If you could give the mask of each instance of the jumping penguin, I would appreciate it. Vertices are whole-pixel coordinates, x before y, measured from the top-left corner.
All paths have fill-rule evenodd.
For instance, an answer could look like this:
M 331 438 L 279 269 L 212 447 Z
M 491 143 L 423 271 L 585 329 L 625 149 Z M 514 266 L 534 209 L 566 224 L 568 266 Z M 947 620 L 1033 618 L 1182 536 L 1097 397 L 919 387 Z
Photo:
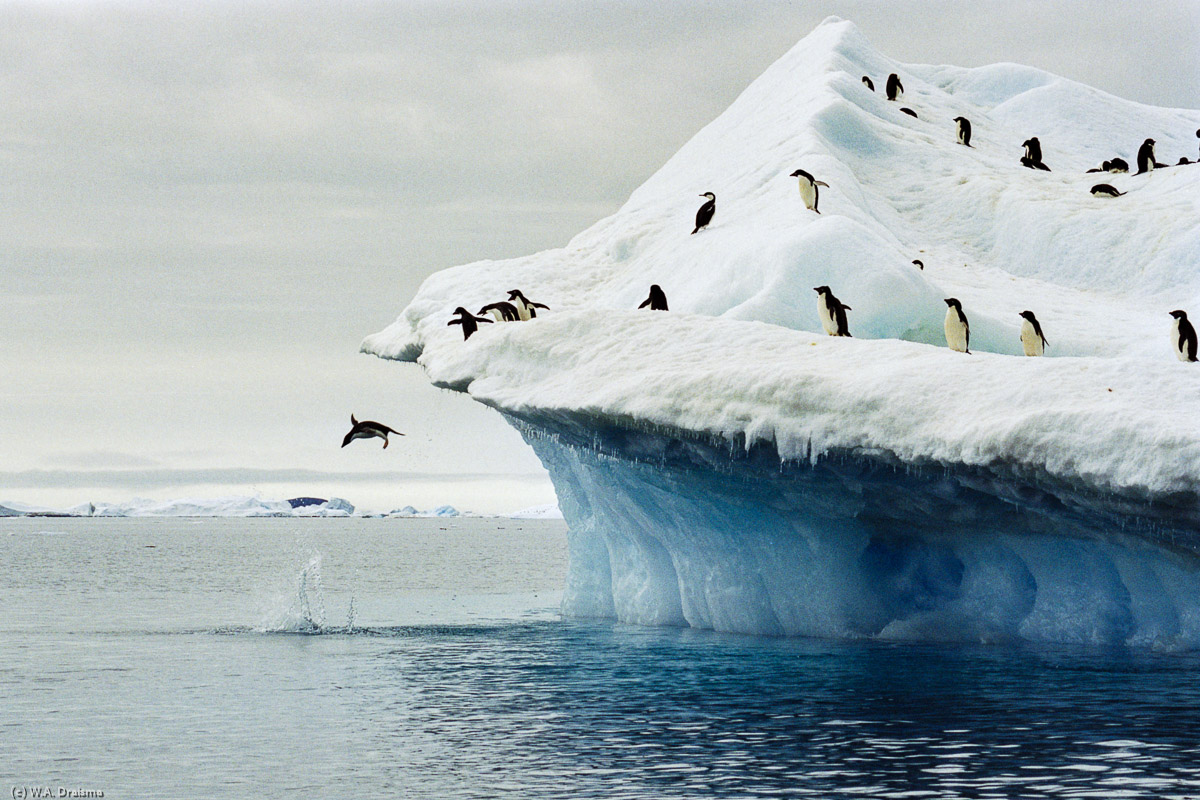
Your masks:
M 696 214 L 695 227 L 691 234 L 693 234 L 708 226 L 712 219 L 715 213 L 715 195 L 709 191 L 699 196 L 708 198 L 706 202 L 699 208 Z
M 871 91 L 874 92 L 875 90 L 873 83 L 869 77 L 864 75 L 861 80 L 864 85 Z
M 807 208 L 819 214 L 818 204 L 819 200 L 819 194 L 818 185 L 828 188 L 828 184 L 822 181 L 818 181 L 807 171 L 798 169 L 789 176 L 798 178 L 800 195 Z
M 1025 356 L 1042 356 L 1048 343 L 1044 336 L 1040 325 L 1032 311 L 1026 310 L 1021 312 L 1019 316 L 1023 318 L 1020 334 L 1020 338 Z
M 388 437 L 389 433 L 401 436 L 406 435 L 375 421 L 358 421 L 352 413 L 351 418 L 352 428 L 346 435 L 341 446 L 343 448 L 355 439 L 364 438 L 380 438 L 384 440 L 383 449 L 387 449 L 389 442 Z
M 904 90 L 897 73 L 891 73 L 887 79 L 886 88 L 886 93 L 888 101 L 896 101 L 899 97 L 903 95 Z
M 493 316 L 494 320 L 498 322 L 518 321 L 520 317 L 517 309 L 513 304 L 502 301 L 486 305 L 479 310 L 478 315 L 482 316 L 489 313 Z
M 454 313 L 460 317 L 447 322 L 447 326 L 456 325 L 462 325 L 464 336 L 464 341 L 469 339 L 478 329 L 478 322 L 493 323 L 492 319 L 485 317 L 477 317 L 473 315 L 464 308 L 460 306 L 455 309 Z
M 813 287 L 819 296 L 818 303 L 818 310 L 821 323 L 824 330 L 830 336 L 850 337 L 847 318 L 845 312 L 852 309 L 843 303 L 835 297 L 828 286 Z
M 1092 186 L 1090 191 L 1093 196 L 1102 197 L 1102 196 L 1111 197 L 1118 197 L 1127 193 L 1121 192 L 1109 184 L 1102 183 Z
M 536 317 L 536 310 L 538 307 L 549 311 L 549 307 L 543 304 L 530 302 L 523 294 L 520 290 L 510 290 L 508 299 L 515 305 L 518 316 L 521 321 L 527 321 Z
M 1198 341 L 1196 332 L 1183 310 L 1176 310 L 1169 313 L 1175 320 L 1172 326 L 1172 344 L 1179 360 L 1185 362 L 1197 362 Z
M 948 306 L 948 310 L 944 322 L 944 329 L 948 346 L 953 350 L 970 354 L 969 347 L 969 323 L 962 309 L 960 301 L 955 298 L 946 298 L 945 301 Z
M 972 130 L 970 121 L 962 116 L 954 118 L 956 125 L 956 134 L 958 143 L 971 148 L 970 142 Z
M 649 306 L 651 310 L 655 310 L 668 311 L 668 306 L 665 294 L 659 285 L 655 284 L 650 287 L 648 298 L 637 307 L 640 309 Z

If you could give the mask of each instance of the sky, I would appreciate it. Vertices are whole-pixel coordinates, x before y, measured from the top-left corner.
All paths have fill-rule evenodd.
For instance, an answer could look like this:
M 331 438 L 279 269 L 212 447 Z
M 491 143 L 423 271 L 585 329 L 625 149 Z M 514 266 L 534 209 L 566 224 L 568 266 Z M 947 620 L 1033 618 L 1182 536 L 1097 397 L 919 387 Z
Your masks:
M 458 263 L 518 256 L 557 246 L 615 209 L 692 135 L 723 111 L 752 80 L 829 14 L 853 20 L 879 51 L 904 62 L 977 66 L 1006 60 L 1033 65 L 1142 103 L 1200 108 L 1200 2 L 459 2 L 291 2 L 158 4 L 111 1 L 0 3 L 0 345 L 0 498 L 59 506 L 142 497 L 335 495 L 372 510 L 448 504 L 475 511 L 501 512 L 553 501 L 553 491 L 534 454 L 494 411 L 428 385 L 420 369 L 358 354 L 360 340 L 395 320 L 426 275 Z M 339 447 L 352 413 L 406 432 L 384 451 L 374 439 Z

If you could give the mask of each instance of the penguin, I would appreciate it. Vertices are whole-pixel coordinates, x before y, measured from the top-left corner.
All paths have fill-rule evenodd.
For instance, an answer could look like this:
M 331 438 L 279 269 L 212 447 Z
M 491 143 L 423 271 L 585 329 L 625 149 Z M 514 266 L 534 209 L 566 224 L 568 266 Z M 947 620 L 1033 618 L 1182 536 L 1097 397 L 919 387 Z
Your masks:
M 955 298 L 946 298 L 945 301 L 948 306 L 948 310 L 944 322 L 944 329 L 948 346 L 953 350 L 970 354 L 969 345 L 969 323 L 962 309 L 960 301 Z
M 353 439 L 378 437 L 384 440 L 383 449 L 387 449 L 389 442 L 388 437 L 389 433 L 401 436 L 406 435 L 375 421 L 358 421 L 352 413 L 351 418 L 352 428 L 346 435 L 341 446 L 345 448 Z
M 1106 162 L 1105 170 L 1111 173 L 1127 173 L 1129 170 L 1129 166 L 1128 162 L 1121 158 L 1118 157 Z
M 549 307 L 543 304 L 530 302 L 523 294 L 520 290 L 510 290 L 508 299 L 515 305 L 518 316 L 521 321 L 527 321 L 536 317 L 536 310 L 538 307 L 549 311 Z
M 1172 326 L 1172 344 L 1179 360 L 1185 362 L 1197 362 L 1198 341 L 1196 332 L 1183 310 L 1176 310 L 1169 313 L 1175 320 Z
M 957 142 L 965 146 L 971 147 L 970 142 L 972 131 L 970 121 L 965 118 L 960 116 L 955 118 Z
M 473 315 L 464 308 L 460 306 L 455 309 L 454 313 L 459 315 L 459 318 L 449 321 L 446 325 L 462 325 L 464 336 L 464 341 L 470 338 L 478 329 L 478 322 L 493 323 L 492 319 L 485 317 L 477 317 Z
M 668 306 L 665 294 L 659 285 L 655 284 L 650 287 L 649 297 L 638 306 L 639 309 L 649 306 L 651 310 L 657 310 L 668 311 Z
M 1032 311 L 1024 310 L 1019 315 L 1023 320 L 1020 332 L 1020 338 L 1025 356 L 1042 356 L 1048 343 L 1043 334 L 1039 323 Z
M 708 226 L 712 219 L 715 213 L 715 195 L 709 191 L 699 196 L 708 198 L 706 202 L 699 208 L 696 214 L 695 227 L 691 234 L 693 234 Z
M 481 316 L 490 312 L 496 322 L 518 321 L 520 317 L 516 307 L 510 303 L 502 301 L 486 305 L 479 310 L 478 315 Z
M 819 214 L 818 204 L 819 200 L 819 194 L 818 185 L 828 188 L 828 184 L 822 181 L 817 181 L 809 172 L 798 169 L 789 176 L 798 178 L 800 195 L 807 208 Z
M 892 72 L 888 78 L 886 84 L 886 96 L 889 101 L 894 101 L 903 95 L 903 87 L 897 74 Z
M 910 108 L 906 107 L 901 107 L 900 112 L 906 114 L 915 118 L 917 118 L 916 112 Z
M 1181 157 L 1177 163 L 1177 167 L 1178 166 L 1186 165 L 1192 163 L 1187 157 Z
M 1152 171 L 1155 167 L 1165 167 L 1166 165 L 1156 161 L 1154 152 L 1155 140 L 1151 138 L 1147 138 L 1140 147 L 1137 156 L 1138 174 L 1141 174 Z
M 1102 197 L 1102 196 L 1111 197 L 1118 197 L 1127 193 L 1121 192 L 1109 184 L 1101 183 L 1093 186 L 1090 191 L 1093 196 Z
M 918 259 L 912 259 L 912 263 L 917 266 L 919 270 L 924 270 L 924 262 Z
M 819 316 L 824 331 L 831 336 L 851 337 L 845 312 L 852 309 L 837 299 L 832 293 L 828 286 L 813 287 L 819 296 L 818 305 Z
M 1040 142 L 1037 137 L 1032 137 L 1024 142 L 1022 146 L 1025 148 L 1025 154 L 1021 159 L 1021 164 L 1031 169 L 1038 169 L 1046 171 L 1052 171 L 1042 161 Z
M 868 76 L 864 75 L 861 80 L 864 85 L 871 91 L 874 92 L 875 90 L 874 85 L 872 81 Z

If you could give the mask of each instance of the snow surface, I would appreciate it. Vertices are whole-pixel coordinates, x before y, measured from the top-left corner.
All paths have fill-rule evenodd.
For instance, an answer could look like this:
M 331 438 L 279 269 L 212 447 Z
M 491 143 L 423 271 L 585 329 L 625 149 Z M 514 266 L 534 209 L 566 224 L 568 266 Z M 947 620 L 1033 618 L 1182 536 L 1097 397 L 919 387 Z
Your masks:
M 737 456 L 767 449 L 781 462 L 858 459 L 906 470 L 942 470 L 958 481 L 985 475 L 992 494 L 1017 502 L 1030 491 L 1145 504 L 1148 516 L 1174 533 L 1200 520 L 1200 366 L 1177 362 L 1168 339 L 1171 309 L 1184 308 L 1200 321 L 1200 165 L 1174 167 L 1139 176 L 1084 172 L 1117 155 L 1132 163 L 1143 138 L 1155 138 L 1159 162 L 1196 157 L 1200 112 L 1139 105 L 1027 66 L 1004 64 L 973 68 L 900 64 L 875 51 L 851 23 L 830 18 L 779 60 L 636 191 L 620 209 L 559 248 L 518 259 L 478 262 L 433 274 L 393 326 L 364 340 L 364 352 L 420 363 L 435 384 L 461 391 L 510 415 L 550 468 L 572 535 L 572 583 L 597 562 L 596 541 L 607 543 L 610 595 L 590 594 L 601 614 L 634 621 L 654 620 L 665 595 L 638 582 L 664 563 L 707 564 L 686 539 L 615 560 L 615 532 L 637 539 L 639 528 L 685 519 L 714 536 L 706 557 L 728 560 L 730 537 L 750 536 L 748 524 L 663 495 L 658 514 L 637 519 L 595 511 L 605 490 L 641 507 L 633 482 L 599 478 L 617 463 L 636 466 L 638 443 L 607 437 L 614 428 L 711 445 L 731 463 L 709 465 L 733 486 L 760 479 L 737 466 Z M 532 322 L 487 325 L 467 342 L 446 321 L 456 305 L 474 308 L 502 298 L 514 287 L 551 308 Z M 849 307 L 850 339 L 822 336 L 813 287 L 825 284 Z M 971 323 L 971 356 L 944 346 L 944 297 L 958 297 Z M 764 625 L 762 615 L 681 615 L 663 620 L 757 632 L 806 628 Z M 609 443 L 606 462 L 571 456 L 552 440 L 584 430 Z M 1034 310 L 1049 342 L 1045 359 L 1021 356 L 1019 311 Z M 801 167 L 825 182 L 818 215 L 805 209 L 790 173 Z M 878 86 L 894 70 L 907 88 L 903 103 L 890 103 L 859 81 L 870 74 Z M 708 229 L 689 236 L 702 191 L 717 194 L 717 214 Z M 1020 167 L 1023 140 L 1038 135 L 1050 173 Z M 672 312 L 635 311 L 653 282 L 664 287 Z M 972 148 L 956 144 L 953 118 L 962 115 L 973 123 Z M 1117 199 L 1091 197 L 1091 185 L 1108 182 L 1129 194 Z M 1141 511 L 1099 512 L 1095 515 L 1120 528 Z M 724 592 L 730 609 L 741 608 L 750 590 Z M 675 567 L 676 595 L 696 587 Z M 912 536 L 912 519 L 890 533 Z M 614 604 L 625 593 L 642 599 Z

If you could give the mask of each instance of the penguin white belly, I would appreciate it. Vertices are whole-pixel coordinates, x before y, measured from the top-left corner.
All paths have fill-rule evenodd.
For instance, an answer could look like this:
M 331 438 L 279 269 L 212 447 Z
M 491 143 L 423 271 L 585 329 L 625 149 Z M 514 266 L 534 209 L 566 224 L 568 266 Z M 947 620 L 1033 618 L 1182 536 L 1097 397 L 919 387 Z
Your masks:
M 515 304 L 520 321 L 527 321 L 531 319 L 530 309 L 524 302 L 518 301 Z
M 821 296 L 818 303 L 819 316 L 823 328 L 826 334 L 832 336 L 837 335 L 837 323 L 827 304 L 825 297 Z
M 950 349 L 960 352 L 968 351 L 967 328 L 962 323 L 955 310 L 951 308 L 947 313 L 944 324 L 945 335 Z
M 813 210 L 817 203 L 817 189 L 815 185 L 802 177 L 799 181 L 799 189 L 800 195 L 807 209 Z
M 1042 356 L 1044 352 L 1044 346 L 1041 337 L 1038 336 L 1032 324 L 1026 319 L 1021 326 L 1020 337 L 1025 356 Z
M 488 313 L 491 315 L 496 322 L 500 322 L 504 321 L 502 312 L 498 309 L 489 309 Z

